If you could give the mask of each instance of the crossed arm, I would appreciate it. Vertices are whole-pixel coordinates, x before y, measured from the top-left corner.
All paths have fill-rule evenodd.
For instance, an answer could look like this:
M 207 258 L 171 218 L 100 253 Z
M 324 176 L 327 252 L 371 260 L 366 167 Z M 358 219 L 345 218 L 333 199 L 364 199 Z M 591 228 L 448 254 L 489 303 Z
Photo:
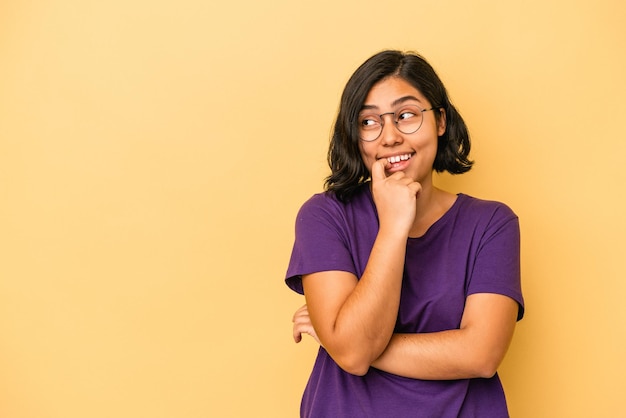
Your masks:
M 340 367 L 351 374 L 363 375 L 372 367 L 410 378 L 442 380 L 493 376 L 507 350 L 513 334 L 518 312 L 517 302 L 506 296 L 487 293 L 473 294 L 467 297 L 459 329 L 419 334 L 393 334 L 399 306 L 408 233 L 415 221 L 417 198 L 422 190 L 421 185 L 401 172 L 397 172 L 387 177 L 384 171 L 386 161 L 380 160 L 372 165 L 372 191 L 379 217 L 379 230 L 364 272 L 359 281 L 354 274 L 341 271 L 325 271 L 302 276 L 302 282 L 307 303 L 294 314 L 294 340 L 300 341 L 302 332 L 315 337 Z
M 294 316 L 294 338 L 298 343 L 303 332 L 309 334 L 319 341 L 338 364 L 350 374 L 364 375 L 371 366 L 398 375 L 411 378 L 433 380 L 461 379 L 493 376 L 505 355 L 514 332 L 518 309 L 517 302 L 506 296 L 487 293 L 472 294 L 468 297 L 459 329 L 419 334 L 393 334 L 397 307 L 393 306 L 395 301 L 378 300 L 378 304 L 363 304 L 370 295 L 357 288 L 361 285 L 351 273 L 330 271 L 303 276 L 307 304 L 299 309 Z M 393 321 L 384 314 L 385 310 L 392 313 Z M 360 303 L 360 309 L 354 309 Z

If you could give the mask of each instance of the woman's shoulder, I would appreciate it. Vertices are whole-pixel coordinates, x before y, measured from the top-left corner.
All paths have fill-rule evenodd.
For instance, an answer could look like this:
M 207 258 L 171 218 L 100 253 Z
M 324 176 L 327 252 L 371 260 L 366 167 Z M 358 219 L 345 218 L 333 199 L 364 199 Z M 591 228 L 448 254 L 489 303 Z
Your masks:
M 349 200 L 341 200 L 333 191 L 325 191 L 314 194 L 304 202 L 300 210 L 301 212 L 325 210 L 335 211 L 339 211 L 343 212 L 352 208 L 358 208 L 372 201 L 370 189 L 366 184 L 359 187 L 359 188 Z
M 458 212 L 463 215 L 475 217 L 484 217 L 502 219 L 517 219 L 516 213 L 506 204 L 500 201 L 484 199 L 461 193 L 459 193 L 457 200 Z
M 305 201 L 301 206 L 298 212 L 298 218 L 302 218 L 304 216 L 309 216 L 318 213 L 324 213 L 341 211 L 341 203 L 332 193 L 324 192 L 320 192 L 314 194 Z

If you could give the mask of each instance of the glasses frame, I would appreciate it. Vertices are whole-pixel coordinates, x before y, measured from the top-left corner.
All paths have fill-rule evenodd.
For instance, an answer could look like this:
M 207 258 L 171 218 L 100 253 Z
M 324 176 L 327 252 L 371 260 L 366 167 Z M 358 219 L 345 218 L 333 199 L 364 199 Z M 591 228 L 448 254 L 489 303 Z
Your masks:
M 376 115 L 381 121 L 380 130 L 377 136 L 373 139 L 366 140 L 362 138 L 359 131 L 359 139 L 364 142 L 373 142 L 379 139 L 384 129 L 385 123 L 384 115 L 393 115 L 392 120 L 396 128 L 400 133 L 405 134 L 412 134 L 418 131 L 421 127 L 423 123 L 423 113 L 437 109 L 439 107 L 435 106 L 427 109 L 422 109 L 416 105 L 411 105 L 409 106 L 414 107 L 420 111 L 422 117 L 419 125 L 416 129 L 410 132 L 406 132 L 400 129 L 398 125 L 399 121 L 397 117 L 396 113 L 406 111 L 406 108 L 402 108 L 401 110 L 394 112 L 387 112 L 382 114 Z M 360 126 L 358 129 L 360 130 Z

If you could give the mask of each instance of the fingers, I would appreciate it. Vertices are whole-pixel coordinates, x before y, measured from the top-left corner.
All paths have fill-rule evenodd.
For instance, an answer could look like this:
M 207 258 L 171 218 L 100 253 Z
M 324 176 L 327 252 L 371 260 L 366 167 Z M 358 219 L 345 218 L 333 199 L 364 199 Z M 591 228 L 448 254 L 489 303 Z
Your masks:
M 301 306 L 294 314 L 292 318 L 292 322 L 294 323 L 293 328 L 293 337 L 295 342 L 298 343 L 302 340 L 302 333 L 305 332 L 306 334 L 306 323 L 310 322 L 308 314 L 308 310 L 306 305 Z
M 306 304 L 297 309 L 292 318 L 292 322 L 295 322 L 296 318 L 297 317 L 304 316 L 308 317 L 308 309 Z
M 297 310 L 294 314 L 292 320 L 293 324 L 293 338 L 296 343 L 299 343 L 302 339 L 302 334 L 307 334 L 313 337 L 319 344 L 319 340 L 315 331 L 312 325 L 309 315 L 308 310 L 306 304 Z
M 414 182 L 409 183 L 408 186 L 410 190 L 414 193 L 416 197 L 418 197 L 422 190 L 422 187 L 420 183 L 416 182 L 412 181 Z
M 416 196 L 421 189 L 421 185 L 409 177 L 403 172 L 397 172 L 392 174 L 388 177 L 386 174 L 386 170 L 389 165 L 388 159 L 383 158 L 374 162 L 371 169 L 371 176 L 373 182 L 379 182 L 384 180 L 388 178 L 410 187 L 414 192 Z
M 298 343 L 303 340 L 302 339 L 302 334 L 307 334 L 317 340 L 317 336 L 313 328 L 310 324 L 294 324 L 293 331 L 293 337 L 295 342 Z
M 397 185 L 408 186 L 414 195 L 418 195 L 421 189 L 421 185 L 402 171 L 398 171 L 387 176 L 386 170 L 389 164 L 387 160 L 383 158 L 374 162 L 371 168 L 371 174 L 372 182 L 375 187 L 383 185 L 384 183 L 388 183 Z
M 373 163 L 371 171 L 372 181 L 376 182 L 377 181 L 384 180 L 386 177 L 385 171 L 387 164 L 388 166 L 388 161 L 385 159 L 379 159 Z
M 387 159 L 381 159 L 374 162 L 371 167 L 372 187 L 372 193 L 378 214 L 380 229 L 387 231 L 395 231 L 394 233 L 408 234 L 408 233 L 414 222 L 416 213 L 416 200 L 420 195 L 422 188 L 421 184 L 403 171 L 396 171 L 386 176 L 388 167 L 388 163 Z

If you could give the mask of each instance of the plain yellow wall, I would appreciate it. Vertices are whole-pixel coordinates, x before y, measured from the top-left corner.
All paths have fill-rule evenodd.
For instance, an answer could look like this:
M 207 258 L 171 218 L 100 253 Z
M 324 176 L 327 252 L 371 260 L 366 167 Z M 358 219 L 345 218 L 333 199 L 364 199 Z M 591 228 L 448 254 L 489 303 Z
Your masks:
M 48 0 L 35 2 L 8 0 L 0 3 L 0 416 L 4 418 L 195 417 L 295 417 L 317 346 L 309 339 L 297 346 L 291 340 L 291 314 L 303 301 L 282 283 L 292 243 L 294 214 L 304 200 L 322 188 L 330 127 L 344 83 L 359 63 L 382 48 L 414 49 L 425 55 L 438 71 L 474 135 L 475 170 L 461 177 L 439 176 L 442 187 L 508 203 L 520 215 L 523 238 L 523 284 L 528 308 L 501 371 L 513 417 L 625 417 L 623 402 L 626 343 L 626 255 L 625 186 L 626 8 L 621 1 L 461 1 L 417 2 L 245 0 L 239 2 Z

